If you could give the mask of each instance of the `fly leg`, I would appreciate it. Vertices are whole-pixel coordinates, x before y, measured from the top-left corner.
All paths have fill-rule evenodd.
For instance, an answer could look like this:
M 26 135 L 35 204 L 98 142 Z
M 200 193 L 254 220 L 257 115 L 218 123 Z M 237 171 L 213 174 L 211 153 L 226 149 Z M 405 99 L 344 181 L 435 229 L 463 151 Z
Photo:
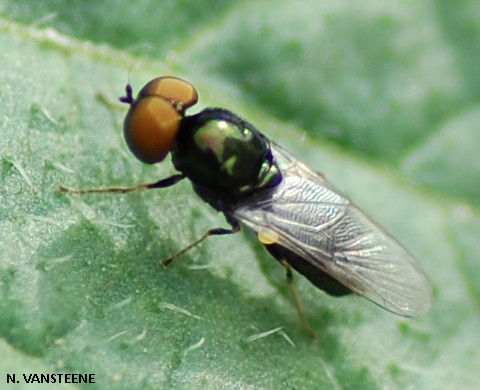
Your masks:
M 209 237 L 215 235 L 224 235 L 233 234 L 239 232 L 241 228 L 239 222 L 230 222 L 232 226 L 232 229 L 220 228 L 215 228 L 207 230 L 201 237 L 184 248 L 178 252 L 166 258 L 161 261 L 162 266 L 165 268 L 173 261 L 184 254 L 186 252 L 199 244 L 205 240 Z
M 314 342 L 316 342 L 318 338 L 315 332 L 311 326 L 307 318 L 304 310 L 297 290 L 294 283 L 293 278 L 292 270 L 290 265 L 286 259 L 280 259 L 279 261 L 281 265 L 285 268 L 288 287 L 294 302 L 294 304 L 302 324 L 306 330 L 311 336 Z
M 59 185 L 58 190 L 59 192 L 68 193 L 85 194 L 90 193 L 128 193 L 138 191 L 142 191 L 150 189 L 163 188 L 173 186 L 185 177 L 183 174 L 178 174 L 152 183 L 129 187 L 109 187 L 85 189 L 77 189 Z M 186 247 L 161 261 L 162 266 L 166 268 L 171 262 L 182 255 L 189 250 L 196 246 L 209 237 L 215 235 L 223 235 L 232 234 L 240 231 L 240 226 L 238 222 L 233 220 L 228 220 L 232 227 L 231 229 L 221 228 L 214 228 L 207 231 L 198 239 Z
M 84 194 L 89 193 L 128 193 L 132 192 L 158 188 L 165 188 L 173 185 L 177 183 L 185 177 L 183 174 L 179 174 L 157 181 L 157 182 L 130 187 L 107 187 L 101 188 L 81 189 L 77 189 L 59 185 L 58 190 L 59 192 L 70 193 Z

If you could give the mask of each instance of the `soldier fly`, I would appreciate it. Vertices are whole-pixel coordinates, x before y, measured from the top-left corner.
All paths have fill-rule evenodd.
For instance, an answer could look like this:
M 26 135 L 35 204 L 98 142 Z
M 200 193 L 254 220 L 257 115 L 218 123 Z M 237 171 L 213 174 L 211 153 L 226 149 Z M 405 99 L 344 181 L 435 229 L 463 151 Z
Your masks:
M 134 100 L 130 84 L 120 101 L 130 105 L 124 124 L 125 139 L 132 153 L 142 162 L 151 164 L 161 162 L 170 152 L 173 165 L 179 173 L 151 184 L 130 188 L 110 188 L 99 191 L 127 192 L 140 189 L 166 188 L 185 178 L 189 179 L 197 195 L 216 210 L 223 213 L 231 229 L 219 228 L 209 230 L 199 239 L 180 252 L 163 261 L 164 265 L 210 236 L 239 232 L 241 224 L 256 232 L 261 243 L 286 268 L 288 280 L 292 279 L 291 267 L 303 275 L 318 288 L 334 296 L 342 296 L 353 292 L 392 312 L 402 316 L 418 316 L 428 311 L 431 305 L 431 284 L 417 263 L 407 251 L 380 227 L 373 222 L 325 179 L 264 135 L 251 124 L 230 111 L 220 108 L 208 108 L 195 115 L 186 115 L 185 110 L 197 103 L 198 95 L 193 85 L 179 78 L 168 76 L 157 78 L 146 84 Z M 309 330 L 296 294 L 292 291 L 301 318 Z M 97 190 L 80 190 L 77 192 L 97 192 Z

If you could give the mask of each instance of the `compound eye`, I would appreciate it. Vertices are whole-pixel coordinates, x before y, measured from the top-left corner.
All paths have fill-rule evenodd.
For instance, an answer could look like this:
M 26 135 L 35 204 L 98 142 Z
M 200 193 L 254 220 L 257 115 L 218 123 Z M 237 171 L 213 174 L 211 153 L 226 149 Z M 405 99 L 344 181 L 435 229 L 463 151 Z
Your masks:
M 182 79 L 170 76 L 164 76 L 152 80 L 143 87 L 139 94 L 138 99 L 155 96 L 160 97 L 172 103 L 178 111 L 182 111 L 194 105 L 198 100 L 198 95 L 196 89 L 189 83 Z
M 124 136 L 127 144 L 134 155 L 142 162 L 151 164 L 159 162 L 164 159 L 171 149 L 180 126 L 181 116 L 175 107 L 168 100 L 154 96 L 140 98 L 136 103 L 132 105 L 125 119 L 124 128 Z

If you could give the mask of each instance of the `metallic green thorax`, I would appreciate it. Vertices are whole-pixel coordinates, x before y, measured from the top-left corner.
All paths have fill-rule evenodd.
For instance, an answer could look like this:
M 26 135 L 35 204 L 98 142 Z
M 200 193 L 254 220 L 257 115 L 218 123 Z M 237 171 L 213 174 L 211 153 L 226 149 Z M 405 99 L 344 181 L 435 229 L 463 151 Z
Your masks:
M 221 109 L 207 109 L 198 114 L 183 118 L 181 126 L 172 153 L 172 160 L 175 168 L 185 174 L 195 186 L 199 186 L 217 192 L 218 195 L 230 200 L 238 199 L 254 190 L 276 186 L 281 180 L 281 174 L 273 159 L 270 149 L 269 141 L 250 124 L 229 111 Z

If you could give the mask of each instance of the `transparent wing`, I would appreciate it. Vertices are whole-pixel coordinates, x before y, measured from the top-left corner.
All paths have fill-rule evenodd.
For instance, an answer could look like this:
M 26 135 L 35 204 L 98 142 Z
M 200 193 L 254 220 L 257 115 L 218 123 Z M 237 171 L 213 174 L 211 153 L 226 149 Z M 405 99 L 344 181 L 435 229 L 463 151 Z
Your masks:
M 316 267 L 330 275 L 352 291 L 393 312 L 405 316 L 416 316 L 428 311 L 431 305 L 431 284 L 410 254 L 403 248 L 381 228 L 374 223 L 353 205 L 321 176 L 312 171 L 276 144 L 272 143 L 271 149 L 283 174 L 283 181 L 269 197 L 247 202 L 236 209 L 233 215 L 253 230 L 265 236 L 272 237 L 275 242 L 285 247 Z

